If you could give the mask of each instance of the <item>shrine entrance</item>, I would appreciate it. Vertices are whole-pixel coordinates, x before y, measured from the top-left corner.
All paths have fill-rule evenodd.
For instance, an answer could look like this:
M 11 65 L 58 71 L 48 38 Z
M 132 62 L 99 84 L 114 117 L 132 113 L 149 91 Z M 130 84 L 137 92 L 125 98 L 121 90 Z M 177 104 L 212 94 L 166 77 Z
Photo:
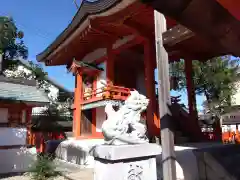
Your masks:
M 117 57 L 114 64 L 114 85 L 123 87 L 127 87 L 131 89 L 134 89 L 140 92 L 141 94 L 146 95 L 146 88 L 145 81 L 144 66 L 143 45 L 140 44 L 133 47 L 129 49 L 122 51 Z M 138 49 L 138 51 L 135 50 Z
M 83 136 L 85 136 L 88 135 L 86 136 L 92 135 L 92 119 L 93 119 L 92 115 L 92 111 L 93 110 L 90 109 L 82 111 L 81 118 L 81 123 L 80 128 L 81 126 L 81 132 L 80 130 L 81 134 L 79 135 Z

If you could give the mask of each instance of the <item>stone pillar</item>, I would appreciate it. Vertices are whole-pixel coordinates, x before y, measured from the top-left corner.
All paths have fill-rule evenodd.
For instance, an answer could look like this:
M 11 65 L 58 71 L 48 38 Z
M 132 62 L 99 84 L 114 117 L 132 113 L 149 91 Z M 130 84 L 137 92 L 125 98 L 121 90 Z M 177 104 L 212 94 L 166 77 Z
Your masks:
M 95 161 L 94 180 L 128 180 L 157 180 L 156 156 L 161 153 L 161 147 L 156 144 L 145 143 L 147 144 L 129 145 L 122 145 L 118 146 L 110 145 L 102 145 L 98 146 L 93 150 L 93 154 Z

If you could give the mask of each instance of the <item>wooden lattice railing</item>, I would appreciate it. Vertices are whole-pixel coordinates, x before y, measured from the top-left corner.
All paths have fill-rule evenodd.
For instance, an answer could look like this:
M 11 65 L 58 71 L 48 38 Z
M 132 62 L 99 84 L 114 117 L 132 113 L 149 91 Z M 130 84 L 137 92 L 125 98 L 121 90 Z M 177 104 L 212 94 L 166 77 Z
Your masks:
M 121 100 L 126 100 L 126 98 L 130 95 L 130 91 L 134 89 L 132 89 L 119 86 L 114 86 L 108 85 L 101 88 L 95 89 L 94 89 L 88 92 L 84 92 L 83 95 L 83 104 L 84 104 L 96 101 L 103 99 Z

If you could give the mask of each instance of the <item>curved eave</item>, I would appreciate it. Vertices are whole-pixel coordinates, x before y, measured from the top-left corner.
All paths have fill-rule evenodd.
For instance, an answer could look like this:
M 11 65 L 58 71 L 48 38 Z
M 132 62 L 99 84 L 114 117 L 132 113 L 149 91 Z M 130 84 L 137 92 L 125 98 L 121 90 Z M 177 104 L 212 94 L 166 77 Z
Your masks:
M 121 2 L 123 0 L 102 0 L 91 2 L 90 2 L 86 0 L 82 2 L 81 6 L 78 11 L 74 17 L 72 21 L 68 26 L 53 42 L 53 43 L 48 46 L 43 52 L 38 55 L 37 56 L 37 60 L 40 61 L 45 61 L 46 57 L 50 54 L 62 43 L 80 26 L 81 26 L 86 19 L 91 15 L 97 15 L 107 11 L 108 10 L 113 7 L 117 4 Z
M 83 64 L 80 63 L 80 61 L 77 61 L 74 59 L 71 65 L 68 69 L 68 71 L 74 73 L 72 74 L 76 74 L 77 73 L 77 69 L 81 69 L 82 73 L 90 74 L 91 73 L 95 74 L 99 72 L 104 71 L 105 70 L 94 65 L 91 65 L 87 63 Z

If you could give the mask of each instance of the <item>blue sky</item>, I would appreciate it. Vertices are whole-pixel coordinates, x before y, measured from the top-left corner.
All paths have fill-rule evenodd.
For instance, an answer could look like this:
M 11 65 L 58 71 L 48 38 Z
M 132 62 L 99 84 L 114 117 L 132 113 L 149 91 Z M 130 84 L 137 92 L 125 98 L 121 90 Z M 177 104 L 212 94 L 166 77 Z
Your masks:
M 12 16 L 15 21 L 18 28 L 23 31 L 25 35 L 24 40 L 25 43 L 29 49 L 29 60 L 36 62 L 36 55 L 41 52 L 63 31 L 70 22 L 77 10 L 72 0 L 42 0 L 38 1 L 34 0 L 5 0 L 1 2 L 0 15 L 3 16 Z M 47 71 L 50 77 L 51 77 L 64 86 L 72 91 L 74 87 L 74 79 L 71 74 L 67 74 L 65 66 L 57 66 L 55 67 L 44 67 L 45 71 Z M 172 95 L 182 95 L 182 102 L 186 104 L 187 102 L 187 97 L 186 93 L 182 92 L 171 92 Z M 197 105 L 199 109 L 203 101 L 203 97 L 197 95 Z
M 73 3 L 73 0 L 42 0 L 38 1 L 32 0 L 5 0 L 1 2 L 0 15 L 12 16 L 16 23 L 18 29 L 23 31 L 25 35 L 24 40 L 25 43 L 29 49 L 29 60 L 36 61 L 36 55 L 46 48 L 65 28 L 69 23 L 76 12 L 77 9 Z M 69 89 L 72 90 L 74 86 L 74 80 L 72 75 L 66 73 L 66 69 L 63 65 L 62 67 L 45 67 L 45 69 L 51 77 Z

